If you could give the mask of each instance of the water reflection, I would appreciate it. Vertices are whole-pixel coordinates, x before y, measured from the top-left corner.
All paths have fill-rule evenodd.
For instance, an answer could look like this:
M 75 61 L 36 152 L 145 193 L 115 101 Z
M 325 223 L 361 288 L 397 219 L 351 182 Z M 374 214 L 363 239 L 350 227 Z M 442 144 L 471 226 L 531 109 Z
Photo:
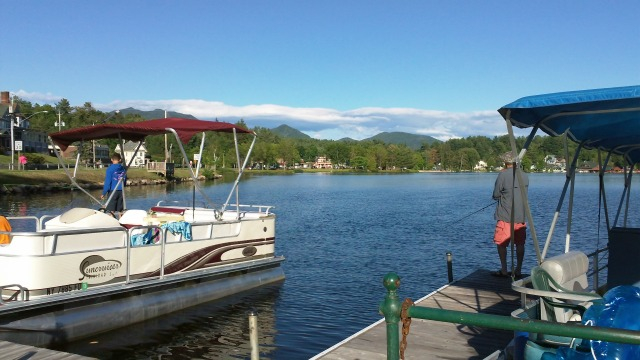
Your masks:
M 260 353 L 260 359 L 270 359 L 275 348 L 275 303 L 280 294 L 281 283 L 240 294 L 188 309 L 119 330 L 60 347 L 57 350 L 103 359 L 149 359 L 153 358 L 178 359 L 205 358 L 209 359 L 250 358 L 251 351 L 250 347 L 247 311 L 256 310 L 258 314 L 258 329 Z

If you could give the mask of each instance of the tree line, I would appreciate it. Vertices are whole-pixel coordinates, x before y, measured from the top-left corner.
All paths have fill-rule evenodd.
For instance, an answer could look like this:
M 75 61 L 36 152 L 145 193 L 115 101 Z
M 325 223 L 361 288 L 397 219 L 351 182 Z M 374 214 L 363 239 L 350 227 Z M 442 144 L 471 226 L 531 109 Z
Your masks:
M 502 156 L 511 149 L 507 135 L 493 137 L 473 136 L 429 144 L 425 142 L 418 150 L 402 144 L 388 144 L 378 140 L 356 141 L 307 139 L 300 139 L 280 137 L 269 129 L 262 127 L 249 128 L 241 119 L 236 125 L 253 131 L 258 135 L 251 157 L 251 164 L 261 164 L 266 168 L 279 166 L 292 167 L 298 164 L 314 162 L 317 157 L 323 156 L 331 160 L 334 167 L 341 167 L 364 171 L 398 170 L 436 170 L 460 172 L 465 171 L 474 171 L 480 160 L 486 162 L 488 172 L 502 166 Z M 54 104 L 39 105 L 17 98 L 21 114 L 34 114 L 41 111 L 49 112 L 35 115 L 30 118 L 30 128 L 50 133 L 59 130 L 55 123 L 62 120 L 65 129 L 101 124 L 107 117 L 109 123 L 126 123 L 144 120 L 139 114 L 104 113 L 94 108 L 91 102 L 86 102 L 81 106 L 71 106 L 68 100 L 62 99 Z M 550 154 L 558 158 L 565 158 L 565 145 L 562 137 L 535 136 L 521 165 L 528 171 L 544 171 L 550 169 L 544 158 Z M 208 134 L 206 147 L 202 160 L 203 165 L 226 167 L 235 166 L 235 152 L 232 139 L 221 134 Z M 149 136 L 145 144 L 151 160 L 164 161 L 165 155 L 164 136 Z M 579 162 L 596 162 L 598 156 L 596 150 L 581 151 Z M 188 154 L 199 153 L 200 137 L 196 136 L 184 147 Z M 247 153 L 252 140 L 250 136 L 239 136 L 241 157 Z M 169 144 L 172 159 L 182 159 L 175 140 L 170 135 Z M 111 149 L 115 148 L 118 140 L 99 140 Z M 525 137 L 517 137 L 516 145 L 520 150 L 525 142 Z M 568 152 L 572 155 L 577 146 L 569 141 Z M 613 164 L 621 166 L 623 161 L 618 157 L 613 157 Z M 85 160 L 92 156 L 91 151 L 81 151 Z

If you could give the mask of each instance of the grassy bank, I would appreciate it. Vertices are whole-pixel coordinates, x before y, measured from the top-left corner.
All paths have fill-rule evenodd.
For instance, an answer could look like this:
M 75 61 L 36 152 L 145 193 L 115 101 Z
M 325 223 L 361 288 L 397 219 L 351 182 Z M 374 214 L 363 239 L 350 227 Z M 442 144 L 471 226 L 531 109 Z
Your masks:
M 56 183 L 71 183 L 63 169 L 56 169 L 54 170 L 0 170 L 0 185 L 38 185 Z M 103 183 L 106 169 L 77 169 L 76 178 L 79 183 L 94 184 Z M 163 177 L 154 173 L 148 172 L 144 169 L 132 169 L 127 172 L 129 180 L 157 180 L 164 179 Z M 187 169 L 176 169 L 175 176 L 179 178 L 186 178 L 190 177 Z M 73 168 L 68 171 L 73 175 Z

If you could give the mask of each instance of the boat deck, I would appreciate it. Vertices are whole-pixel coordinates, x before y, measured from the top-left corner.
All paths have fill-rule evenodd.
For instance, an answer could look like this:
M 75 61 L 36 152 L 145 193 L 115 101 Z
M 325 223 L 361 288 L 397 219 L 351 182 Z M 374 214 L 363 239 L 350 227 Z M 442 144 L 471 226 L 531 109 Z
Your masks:
M 5 341 L 0 341 L 0 358 L 7 359 L 52 360 L 82 360 L 95 359 L 89 357 L 57 351 L 47 349 L 24 345 L 14 343 Z
M 405 352 L 405 359 L 482 359 L 505 347 L 513 337 L 513 331 L 496 330 L 418 319 L 412 319 Z M 511 289 L 511 278 L 492 277 L 489 270 L 478 270 L 461 279 L 453 282 L 417 301 L 415 305 L 476 313 L 484 313 L 498 315 L 508 315 L 519 307 L 520 295 Z M 354 359 L 386 359 L 386 325 L 383 319 L 313 358 L 328 360 L 338 359 L 343 360 Z M 404 301 L 401 287 L 399 291 L 400 300 Z

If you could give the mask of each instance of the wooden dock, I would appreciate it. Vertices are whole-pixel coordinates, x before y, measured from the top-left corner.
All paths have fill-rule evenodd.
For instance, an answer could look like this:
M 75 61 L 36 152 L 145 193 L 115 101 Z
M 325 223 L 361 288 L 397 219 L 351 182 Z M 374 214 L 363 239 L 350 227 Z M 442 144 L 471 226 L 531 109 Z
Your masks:
M 5 341 L 0 341 L 0 358 L 3 359 L 26 360 L 82 360 L 95 359 L 89 357 L 57 351 L 14 343 Z
M 157 162 L 153 161 L 155 162 L 150 162 L 146 164 L 147 172 L 152 172 L 160 174 L 166 178 L 174 176 L 174 163 L 166 162 Z
M 413 318 L 410 328 L 405 355 L 405 360 L 420 359 L 483 359 L 498 350 L 504 349 L 513 337 L 513 331 L 496 330 Z M 417 301 L 415 305 L 476 313 L 484 313 L 498 315 L 508 315 L 520 306 L 520 295 L 511 289 L 511 279 L 491 276 L 488 270 L 478 270 L 463 278 L 447 285 Z M 322 353 L 317 355 L 311 359 L 339 360 L 386 359 L 386 325 L 383 319 Z M 405 300 L 400 295 L 400 301 Z

